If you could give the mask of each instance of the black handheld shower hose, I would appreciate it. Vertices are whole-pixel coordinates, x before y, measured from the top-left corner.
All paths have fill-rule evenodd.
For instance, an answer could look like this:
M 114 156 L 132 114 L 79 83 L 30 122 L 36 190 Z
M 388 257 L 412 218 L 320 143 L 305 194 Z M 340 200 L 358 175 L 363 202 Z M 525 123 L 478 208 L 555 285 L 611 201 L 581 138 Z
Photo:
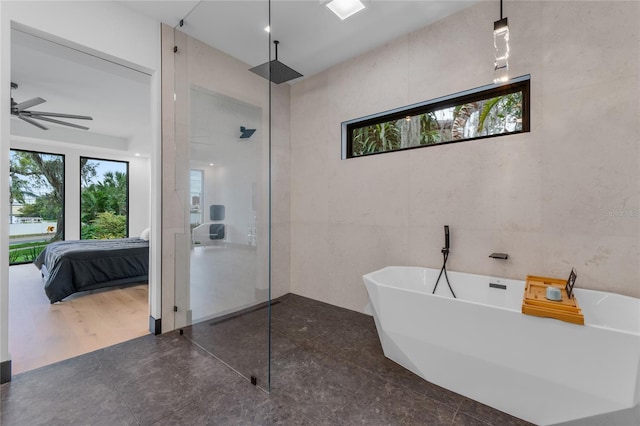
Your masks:
M 443 247 L 441 251 L 443 254 L 443 265 L 441 269 L 432 292 L 434 295 L 440 279 L 444 272 L 444 274 L 447 284 L 454 298 L 457 298 L 453 290 L 449 281 L 446 269 L 446 263 L 448 258 L 450 246 L 449 248 L 449 227 L 445 225 L 444 229 L 445 233 L 445 247 Z

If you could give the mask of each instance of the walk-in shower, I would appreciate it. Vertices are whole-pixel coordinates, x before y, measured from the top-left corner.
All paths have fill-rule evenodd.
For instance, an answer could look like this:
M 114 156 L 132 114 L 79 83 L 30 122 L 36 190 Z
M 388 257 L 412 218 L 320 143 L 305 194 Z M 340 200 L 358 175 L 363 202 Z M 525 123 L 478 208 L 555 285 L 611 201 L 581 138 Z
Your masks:
M 166 225 L 164 237 L 175 250 L 174 263 L 164 271 L 174 278 L 174 328 L 181 330 L 183 336 L 218 358 L 255 385 L 265 390 L 270 388 L 270 292 L 271 206 L 270 194 L 271 140 L 271 97 L 270 83 L 248 71 L 249 66 L 215 46 L 200 40 L 198 30 L 214 24 L 215 19 L 234 19 L 230 15 L 240 11 L 232 2 L 201 2 L 174 28 L 163 32 L 163 45 L 171 46 L 171 55 L 162 57 L 173 67 L 166 73 L 174 78 L 164 86 L 172 85 L 167 108 L 174 107 L 173 140 L 166 137 L 163 162 L 165 188 L 173 186 L 173 192 L 163 194 Z M 256 62 L 269 61 L 269 34 L 262 33 L 247 41 L 247 49 L 262 45 L 264 49 L 253 52 Z M 259 3 L 243 5 L 243 11 L 267 21 L 269 9 Z M 251 327 L 243 327 L 243 318 L 250 319 Z M 243 28 L 234 28 L 239 37 Z

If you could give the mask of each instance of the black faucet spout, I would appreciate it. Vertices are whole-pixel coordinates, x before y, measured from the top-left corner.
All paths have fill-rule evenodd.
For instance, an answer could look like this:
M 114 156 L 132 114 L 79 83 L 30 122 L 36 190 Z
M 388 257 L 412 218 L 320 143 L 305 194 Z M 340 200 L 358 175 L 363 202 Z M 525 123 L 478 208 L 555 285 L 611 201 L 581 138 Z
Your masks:
M 503 260 L 505 260 L 509 257 L 507 253 L 493 253 L 488 256 L 491 258 Z

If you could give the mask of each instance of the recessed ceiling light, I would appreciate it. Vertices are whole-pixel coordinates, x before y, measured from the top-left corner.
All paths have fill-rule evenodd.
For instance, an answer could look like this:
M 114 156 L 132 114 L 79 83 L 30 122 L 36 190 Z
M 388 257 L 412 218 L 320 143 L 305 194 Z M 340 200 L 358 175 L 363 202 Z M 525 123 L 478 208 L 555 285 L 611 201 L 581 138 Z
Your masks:
M 363 3 L 359 0 L 333 0 L 327 3 L 327 7 L 334 13 L 342 20 L 343 20 L 364 9 L 365 7 Z
M 140 157 L 142 155 L 139 153 L 135 153 L 136 158 L 137 157 Z
M 209 166 L 213 166 L 216 164 L 212 163 L 209 163 Z
M 265 31 L 269 33 L 270 33 L 270 26 L 268 26 L 264 28 Z

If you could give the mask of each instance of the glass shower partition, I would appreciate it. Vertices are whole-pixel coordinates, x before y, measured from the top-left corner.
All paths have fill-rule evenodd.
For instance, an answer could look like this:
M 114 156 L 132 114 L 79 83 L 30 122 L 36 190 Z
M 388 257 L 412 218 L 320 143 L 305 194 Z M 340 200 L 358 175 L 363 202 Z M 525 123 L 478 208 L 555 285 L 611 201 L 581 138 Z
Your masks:
M 270 35 L 263 29 L 269 22 L 268 2 L 199 2 L 173 31 L 174 52 L 175 182 L 176 194 L 182 205 L 184 231 L 175 234 L 175 328 L 183 330 L 184 335 L 256 385 L 268 391 L 270 382 L 270 165 L 270 90 L 268 81 L 249 71 L 252 66 L 269 61 Z M 199 40 L 198 35 L 204 28 L 222 31 L 219 41 L 237 37 L 247 45 L 247 55 L 239 59 L 224 52 L 224 43 L 214 46 Z M 265 24 L 259 29 L 243 28 L 248 13 Z M 237 22 L 232 26 L 224 24 L 229 22 Z

